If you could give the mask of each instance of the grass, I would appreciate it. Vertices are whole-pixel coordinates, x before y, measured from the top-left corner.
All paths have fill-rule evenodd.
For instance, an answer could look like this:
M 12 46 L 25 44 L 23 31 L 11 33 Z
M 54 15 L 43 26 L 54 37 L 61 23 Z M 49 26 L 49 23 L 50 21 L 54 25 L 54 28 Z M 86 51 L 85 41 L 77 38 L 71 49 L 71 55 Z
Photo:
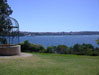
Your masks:
M 33 53 L 33 56 L 31 57 L 15 58 L 0 58 L 0 75 L 99 75 L 99 56 L 85 56 L 69 55 L 53 54 L 47 54 Z

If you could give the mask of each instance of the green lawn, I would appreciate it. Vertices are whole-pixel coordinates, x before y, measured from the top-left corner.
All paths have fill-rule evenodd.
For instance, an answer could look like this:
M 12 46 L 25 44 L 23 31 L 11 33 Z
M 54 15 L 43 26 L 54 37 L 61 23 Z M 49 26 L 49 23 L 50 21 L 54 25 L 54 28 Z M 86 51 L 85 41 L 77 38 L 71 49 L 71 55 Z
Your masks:
M 0 58 L 0 75 L 99 75 L 99 56 L 83 56 L 71 55 L 67 55 L 51 54 L 47 54 L 33 53 L 33 56 L 31 57 L 15 58 Z

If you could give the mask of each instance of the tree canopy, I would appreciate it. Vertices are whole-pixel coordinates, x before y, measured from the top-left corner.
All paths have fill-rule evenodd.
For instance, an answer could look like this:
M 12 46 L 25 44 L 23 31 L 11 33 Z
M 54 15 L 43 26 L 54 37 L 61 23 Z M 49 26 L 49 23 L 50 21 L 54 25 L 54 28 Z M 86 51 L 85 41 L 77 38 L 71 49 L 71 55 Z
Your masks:
M 7 0 L 0 0 L 0 36 L 6 35 L 8 35 L 11 29 L 12 22 L 11 21 L 9 17 L 12 13 L 14 11 L 12 11 L 10 6 L 8 5 Z M 0 37 L 0 42 L 4 44 L 8 43 L 7 42 L 7 39 L 3 37 L 3 38 Z
M 8 5 L 7 0 L 0 0 L 0 33 L 1 35 L 3 31 L 4 32 L 11 30 L 10 29 L 10 25 L 12 24 L 10 19 L 9 18 L 9 17 L 12 13 L 14 11 L 12 11 L 10 6 Z M 8 29 L 9 29 L 10 30 L 8 30 Z

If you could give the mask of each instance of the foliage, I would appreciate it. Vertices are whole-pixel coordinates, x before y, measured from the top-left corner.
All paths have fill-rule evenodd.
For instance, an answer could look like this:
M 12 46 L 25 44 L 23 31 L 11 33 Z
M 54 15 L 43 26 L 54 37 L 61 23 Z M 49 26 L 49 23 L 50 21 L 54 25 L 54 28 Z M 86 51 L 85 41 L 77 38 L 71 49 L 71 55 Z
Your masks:
M 99 45 L 99 38 L 96 40 L 98 45 Z
M 73 54 L 77 54 L 79 52 L 80 48 L 81 45 L 79 44 L 75 44 L 73 47 Z
M 74 52 L 73 51 L 73 47 L 68 47 L 68 49 L 67 53 L 69 54 L 73 54 Z
M 56 49 L 56 53 L 62 54 L 66 54 L 67 52 L 66 53 L 67 47 L 68 46 L 62 45 L 58 45 Z
M 11 30 L 11 26 L 12 24 L 10 19 L 9 18 L 9 17 L 12 13 L 11 6 L 10 8 L 7 2 L 7 0 L 0 0 L 0 35 L 4 36 L 2 35 L 8 35 L 10 30 Z M 3 40 L 6 40 L 5 42 L 4 41 L 1 41 L 2 40 L 2 37 L 1 40 L 0 41 L 1 43 L 6 44 L 4 43 L 6 42 L 7 43 L 6 41 L 8 41 L 5 39 L 7 38 L 3 38 Z
M 44 52 L 45 48 L 41 45 L 32 44 L 28 42 L 28 40 L 27 40 L 25 41 L 23 42 L 25 43 L 20 43 L 21 47 L 21 50 L 24 52 Z
M 55 53 L 56 49 L 56 46 L 48 46 L 45 53 Z
M 32 44 L 28 42 L 28 40 L 24 41 L 24 43 L 20 43 L 21 47 L 23 52 L 34 52 L 47 53 L 52 53 L 65 54 L 70 54 L 83 55 L 88 55 L 95 56 L 99 56 L 99 48 L 94 48 L 93 45 L 89 44 L 76 44 L 72 47 L 68 47 L 65 45 L 52 46 L 48 46 L 46 49 L 41 45 Z
M 73 47 L 73 54 L 84 55 L 89 55 L 93 52 L 94 48 L 91 44 L 85 44 L 79 45 L 81 44 L 75 44 Z
M 0 43 L 3 44 L 7 44 L 7 39 L 3 38 L 0 38 Z

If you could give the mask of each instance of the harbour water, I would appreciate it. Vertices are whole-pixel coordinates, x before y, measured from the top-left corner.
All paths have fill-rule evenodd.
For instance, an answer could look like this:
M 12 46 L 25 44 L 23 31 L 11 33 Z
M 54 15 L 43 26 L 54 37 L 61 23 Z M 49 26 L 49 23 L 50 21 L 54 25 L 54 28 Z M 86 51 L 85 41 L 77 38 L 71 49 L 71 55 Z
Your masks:
M 50 46 L 54 45 L 52 46 L 62 45 L 73 46 L 73 45 L 78 43 L 79 44 L 83 44 L 83 43 L 87 44 L 91 44 L 95 47 L 98 47 L 96 40 L 99 38 L 99 35 L 64 35 L 62 36 L 24 36 L 20 37 L 20 43 L 26 41 L 24 40 L 28 40 L 30 43 L 43 45 L 45 47 Z

